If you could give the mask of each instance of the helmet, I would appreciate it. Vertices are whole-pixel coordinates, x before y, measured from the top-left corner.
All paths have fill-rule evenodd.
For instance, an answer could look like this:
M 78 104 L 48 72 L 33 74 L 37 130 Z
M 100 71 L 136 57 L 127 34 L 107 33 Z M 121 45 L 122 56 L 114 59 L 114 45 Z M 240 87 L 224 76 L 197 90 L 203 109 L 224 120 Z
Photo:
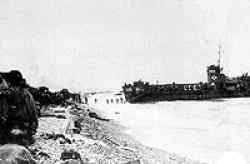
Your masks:
M 9 73 L 9 80 L 11 85 L 16 86 L 20 85 L 24 85 L 25 82 L 26 84 L 25 79 L 23 79 L 23 77 L 20 71 L 16 70 L 11 70 Z

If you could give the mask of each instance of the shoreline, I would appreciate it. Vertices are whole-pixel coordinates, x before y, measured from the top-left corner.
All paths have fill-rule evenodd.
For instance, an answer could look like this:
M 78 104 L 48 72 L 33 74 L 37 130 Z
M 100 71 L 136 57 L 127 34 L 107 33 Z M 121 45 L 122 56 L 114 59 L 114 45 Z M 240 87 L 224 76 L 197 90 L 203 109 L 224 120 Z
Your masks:
M 174 102 L 161 102 L 154 104 L 145 104 L 105 105 L 95 105 L 96 108 L 100 109 L 110 117 L 129 128 L 127 133 L 133 136 L 133 138 L 139 141 L 144 145 L 161 149 L 167 152 L 173 152 L 180 156 L 189 157 L 189 158 L 207 163 L 217 163 L 222 158 L 224 154 L 230 151 L 242 154 L 246 161 L 250 161 L 247 154 L 248 154 L 249 143 L 248 139 L 250 134 L 249 131 L 249 104 L 249 98 L 226 99 L 225 101 L 215 102 L 186 102 L 182 101 Z M 238 136 L 244 136 L 241 138 Z
M 204 138 L 200 138 L 206 134 L 208 129 L 202 128 L 208 124 L 204 122 L 200 125 L 195 124 L 196 121 L 190 121 L 191 117 L 187 115 L 183 118 L 182 113 L 183 111 L 185 114 L 185 111 L 173 109 L 171 108 L 177 104 L 170 102 L 166 102 L 168 107 L 167 109 L 163 108 L 164 103 L 140 105 L 142 104 L 131 104 L 106 106 L 98 105 L 94 106 L 104 115 L 112 119 L 116 120 L 116 122 L 126 127 L 124 132 L 130 136 L 144 145 L 150 147 L 165 151 L 166 152 L 172 152 L 178 156 L 191 158 L 190 159 L 204 163 L 212 163 L 216 161 L 217 157 L 206 153 L 204 157 L 204 152 L 200 154 L 200 152 L 206 150 L 200 149 L 199 145 L 196 144 L 199 139 L 204 140 Z M 182 104 L 186 102 L 179 102 Z M 200 117 L 199 120 L 203 120 Z M 201 133 L 201 136 L 197 135 Z
M 40 124 L 38 132 L 35 136 L 36 140 L 35 144 L 31 145 L 30 148 L 34 153 L 37 160 L 41 163 L 45 161 L 53 163 L 59 162 L 61 152 L 66 149 L 73 149 L 80 153 L 83 159 L 85 159 L 85 163 L 98 163 L 103 164 L 107 163 L 116 164 L 114 163 L 128 164 L 134 162 L 140 164 L 174 164 L 178 163 L 189 164 L 199 164 L 200 162 L 191 160 L 191 159 L 179 156 L 177 154 L 171 153 L 155 148 L 142 145 L 139 141 L 135 140 L 132 136 L 126 133 L 127 128 L 116 121 L 111 120 L 107 121 L 100 120 L 89 116 L 89 112 L 93 112 L 103 118 L 103 114 L 93 108 L 81 105 L 77 109 L 72 106 L 68 109 L 73 119 L 79 121 L 81 128 L 80 134 L 64 134 L 70 141 L 72 143 L 68 143 L 60 137 L 60 139 L 46 138 L 46 134 L 62 134 L 62 129 L 58 128 L 68 119 L 62 119 L 47 117 L 39 119 Z M 40 154 L 48 154 L 44 156 Z

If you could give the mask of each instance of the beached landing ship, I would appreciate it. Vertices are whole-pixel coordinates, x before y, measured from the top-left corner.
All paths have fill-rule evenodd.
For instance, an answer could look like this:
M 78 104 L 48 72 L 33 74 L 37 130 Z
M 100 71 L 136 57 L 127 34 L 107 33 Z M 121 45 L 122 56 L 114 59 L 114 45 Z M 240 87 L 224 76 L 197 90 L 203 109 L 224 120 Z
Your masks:
M 123 87 L 123 91 L 125 95 L 126 101 L 133 103 L 139 103 L 163 101 L 180 100 L 205 100 L 222 98 L 245 97 L 250 97 L 250 76 L 246 73 L 241 76 L 237 77 L 229 77 L 222 73 L 223 68 L 220 65 L 220 50 L 219 53 L 219 59 L 217 65 L 211 65 L 207 67 L 207 82 L 192 83 L 182 84 L 177 84 L 173 82 L 172 84 L 150 84 L 141 80 L 133 82 L 133 84 L 125 84 Z

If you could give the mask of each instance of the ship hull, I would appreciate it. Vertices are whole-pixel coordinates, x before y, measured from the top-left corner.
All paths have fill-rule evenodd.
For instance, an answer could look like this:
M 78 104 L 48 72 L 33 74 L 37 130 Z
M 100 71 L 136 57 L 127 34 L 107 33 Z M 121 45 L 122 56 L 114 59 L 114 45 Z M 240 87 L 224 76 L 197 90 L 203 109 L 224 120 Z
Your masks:
M 125 95 L 127 102 L 132 103 L 152 103 L 160 101 L 165 101 L 188 100 L 211 100 L 215 99 L 232 98 L 246 97 L 250 97 L 250 92 L 241 92 L 223 93 L 215 92 L 211 92 L 209 93 L 201 94 L 196 93 L 190 94 L 171 94 L 153 93 L 143 93 L 136 95 Z

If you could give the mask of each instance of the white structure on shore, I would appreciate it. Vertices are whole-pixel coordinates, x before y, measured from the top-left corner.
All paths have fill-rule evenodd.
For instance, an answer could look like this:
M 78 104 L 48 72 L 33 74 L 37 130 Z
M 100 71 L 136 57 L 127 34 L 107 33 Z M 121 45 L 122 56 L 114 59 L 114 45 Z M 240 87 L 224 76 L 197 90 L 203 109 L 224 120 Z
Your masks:
M 100 105 L 98 104 L 105 105 L 120 104 L 124 104 L 126 102 L 124 94 L 121 92 L 117 93 L 111 92 L 97 92 L 95 93 L 88 93 L 84 95 L 83 95 L 82 99 L 84 104 L 93 105 Z

